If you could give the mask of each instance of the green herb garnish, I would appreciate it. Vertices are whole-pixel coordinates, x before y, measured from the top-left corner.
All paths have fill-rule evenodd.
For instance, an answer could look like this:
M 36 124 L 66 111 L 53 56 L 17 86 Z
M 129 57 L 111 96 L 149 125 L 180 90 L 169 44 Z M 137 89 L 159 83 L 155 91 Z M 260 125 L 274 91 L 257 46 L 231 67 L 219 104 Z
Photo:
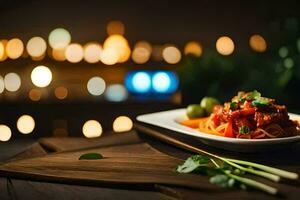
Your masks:
M 270 104 L 270 101 L 268 99 L 260 97 L 261 98 L 258 98 L 251 102 L 251 105 L 254 106 L 266 106 Z
M 233 110 L 237 108 L 238 103 L 236 102 L 231 102 L 230 105 L 230 109 Z
M 244 125 L 240 127 L 239 128 L 239 133 L 242 134 L 248 134 L 250 132 L 250 128 L 248 126 Z
M 251 92 L 247 95 L 246 100 L 252 100 L 257 99 L 261 97 L 261 93 L 256 90 L 255 90 Z
M 222 187 L 230 188 L 237 187 L 243 189 L 247 186 L 261 190 L 270 194 L 277 194 L 277 189 L 265 184 L 249 178 L 242 177 L 242 174 L 249 173 L 269 179 L 276 182 L 280 181 L 280 177 L 291 179 L 298 179 L 298 174 L 267 166 L 259 164 L 246 161 L 231 159 L 218 156 L 210 153 L 206 153 L 209 157 L 201 155 L 195 155 L 190 157 L 181 165 L 177 167 L 177 172 L 182 173 L 198 173 L 205 174 L 210 176 L 210 183 L 216 184 Z
M 103 157 L 101 154 L 97 153 L 87 153 L 85 154 L 84 154 L 79 157 L 79 160 L 91 160 L 102 159 Z

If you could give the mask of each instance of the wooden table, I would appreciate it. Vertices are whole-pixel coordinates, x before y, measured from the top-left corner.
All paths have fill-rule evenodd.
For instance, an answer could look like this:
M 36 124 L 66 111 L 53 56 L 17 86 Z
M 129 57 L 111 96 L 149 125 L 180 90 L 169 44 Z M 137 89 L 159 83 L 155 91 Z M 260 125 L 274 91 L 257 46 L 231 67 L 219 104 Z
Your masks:
M 235 190 L 226 190 L 210 184 L 209 185 L 207 176 L 195 175 L 194 180 L 200 182 L 204 188 L 179 187 L 181 186 L 162 184 L 153 184 L 152 186 L 141 184 L 128 185 L 124 184 L 107 184 L 91 185 L 75 183 L 67 184 L 63 181 L 57 181 L 53 180 L 41 181 L 38 179 L 26 179 L 26 177 L 21 179 L 0 177 L 0 200 L 11 199 L 86 199 L 276 199 L 280 198 L 297 199 L 300 195 L 300 182 L 280 184 L 273 184 L 277 187 L 284 193 L 280 196 L 274 197 L 261 192 L 251 190 L 247 191 Z M 88 140 L 81 138 L 69 138 L 64 141 L 58 142 L 57 138 L 44 139 L 40 140 L 38 144 L 36 140 L 17 140 L 10 142 L 1 144 L 0 161 L 4 161 L 11 158 L 18 159 L 26 157 L 41 156 L 45 153 L 49 153 L 49 147 L 58 151 L 73 151 L 79 143 L 90 148 L 103 144 L 110 145 L 109 137 L 115 137 L 116 133 L 105 133 L 105 137 L 94 140 Z M 296 145 L 287 150 L 289 152 L 273 152 L 265 154 L 237 154 L 204 146 L 203 147 L 215 153 L 224 154 L 233 157 L 242 157 L 251 160 L 258 160 L 268 164 L 283 167 L 300 173 L 300 146 Z M 163 143 L 141 133 L 138 136 L 135 130 L 122 135 L 118 135 L 119 139 L 113 141 L 119 141 L 119 145 L 124 145 L 126 142 L 141 143 L 147 142 L 150 146 L 162 153 L 180 159 L 184 159 L 191 154 L 174 147 Z M 180 138 L 183 140 L 191 140 L 186 138 Z

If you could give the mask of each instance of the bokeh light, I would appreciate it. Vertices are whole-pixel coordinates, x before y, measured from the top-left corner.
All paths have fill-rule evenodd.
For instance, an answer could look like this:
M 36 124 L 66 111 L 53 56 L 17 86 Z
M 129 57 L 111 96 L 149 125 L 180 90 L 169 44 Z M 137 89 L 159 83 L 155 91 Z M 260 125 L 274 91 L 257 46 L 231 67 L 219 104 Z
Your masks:
M 8 40 L 0 40 L 0 46 L 3 46 L 3 52 L 1 53 L 0 51 L 0 62 L 6 60 L 7 59 L 6 46 L 8 42 Z
M 28 134 L 32 132 L 34 130 L 35 126 L 35 122 L 33 118 L 29 115 L 22 115 L 17 121 L 17 129 L 18 129 L 20 133 L 24 134 Z
M 8 126 L 1 124 L 0 127 L 0 141 L 4 142 L 9 140 L 10 139 L 12 135 L 11 130 Z
M 105 81 L 100 77 L 93 77 L 88 81 L 87 85 L 87 89 L 89 93 L 95 96 L 98 96 L 104 93 L 106 86 Z
M 118 61 L 119 63 L 126 62 L 130 57 L 131 51 L 127 40 L 121 35 L 119 35 L 115 34 L 108 37 L 104 42 L 103 46 L 104 50 L 113 48 L 117 53 L 118 57 Z
M 0 60 L 5 54 L 5 47 L 3 43 L 1 41 L 0 43 Z
M 52 73 L 50 69 L 48 67 L 44 66 L 38 66 L 34 68 L 31 73 L 31 80 L 34 85 L 38 87 L 45 87 L 49 85 L 51 83 L 52 79 Z
M 176 75 L 174 73 L 170 72 L 166 72 L 162 71 L 163 72 L 157 72 L 153 75 L 152 80 L 152 86 L 154 91 L 160 93 L 170 93 L 175 92 L 178 86 L 178 79 Z
M 101 136 L 102 132 L 102 127 L 100 123 L 98 121 L 94 120 L 89 120 L 85 122 L 82 128 L 82 131 L 85 137 L 89 138 L 93 138 Z
M 282 58 L 284 58 L 288 56 L 289 52 L 288 48 L 284 46 L 280 48 L 278 52 L 279 56 Z
M 66 59 L 65 54 L 65 50 L 67 49 L 63 48 L 58 48 L 56 49 L 52 49 L 52 56 L 55 60 L 60 61 L 65 61 Z
M 123 85 L 119 84 L 112 84 L 107 87 L 105 94 L 105 96 L 108 101 L 117 102 L 125 101 L 127 99 L 128 95 L 128 93 L 126 89 Z
M 4 80 L 2 76 L 0 76 L 0 94 L 4 92 L 5 88 Z
M 283 62 L 283 65 L 288 69 L 290 69 L 294 67 L 294 60 L 291 58 L 285 58 Z
M 68 45 L 65 52 L 65 56 L 68 61 L 72 63 L 77 63 L 81 61 L 83 59 L 84 53 L 83 49 L 81 45 L 76 43 L 74 43 L 69 45 Z
M 28 95 L 31 100 L 34 101 L 39 101 L 41 99 L 42 95 L 41 91 L 38 89 L 34 89 L 36 88 L 30 90 Z
M 120 116 L 116 118 L 113 123 L 113 131 L 116 132 L 124 132 L 129 131 L 131 130 L 133 126 L 133 122 L 132 121 L 129 117 L 125 116 Z
M 178 63 L 181 59 L 181 53 L 177 47 L 173 46 L 168 46 L 164 48 L 162 52 L 162 55 L 165 61 L 170 64 L 174 64 Z
M 40 37 L 34 37 L 30 39 L 27 44 L 26 47 L 28 54 L 33 57 L 40 57 L 44 55 L 46 51 L 47 47 L 47 45 L 44 39 Z
M 225 55 L 225 56 L 229 55 L 233 53 L 235 46 L 234 48 L 234 43 L 232 39 L 231 38 L 226 36 L 223 36 L 219 38 L 216 43 L 216 48 L 219 54 L 220 53 L 221 55 Z
M 184 51 L 185 55 L 191 54 L 192 55 L 199 57 L 201 56 L 203 51 L 202 47 L 199 43 L 195 41 L 190 41 L 192 42 L 188 42 L 185 46 Z
M 134 49 L 132 53 L 132 59 L 135 63 L 140 64 L 146 63 L 149 59 L 151 54 L 148 50 L 142 47 L 138 47 Z
M 125 31 L 125 27 L 123 23 L 121 21 L 115 20 L 114 21 L 110 21 L 107 26 L 107 34 L 110 35 L 118 34 L 120 35 L 124 35 Z
M 119 58 L 118 52 L 113 48 L 105 48 L 107 49 L 103 49 L 100 57 L 101 62 L 107 65 L 113 65 L 117 63 Z
M 265 40 L 261 35 L 255 34 L 250 37 L 249 44 L 252 49 L 257 52 L 261 52 L 259 53 L 265 52 L 267 48 L 267 44 Z
M 57 99 L 63 100 L 63 99 L 67 98 L 68 94 L 68 89 L 62 86 L 58 86 L 60 87 L 56 87 L 54 91 L 54 93 Z
M 4 79 L 4 83 L 6 90 L 11 91 L 9 92 L 14 92 L 18 90 L 20 88 L 21 84 L 21 79 L 19 75 L 15 73 L 11 72 L 13 73 L 9 73 L 5 75 Z
M 14 39 L 9 40 L 7 44 L 6 45 L 6 53 L 8 57 L 12 59 L 16 59 L 20 57 L 23 54 L 24 48 L 23 42 L 19 39 L 18 38 L 14 38 Z
M 135 74 L 134 74 L 132 78 L 132 86 L 135 92 L 141 93 L 145 93 L 150 91 L 151 87 L 151 80 L 150 75 L 145 72 L 139 72 Z
M 86 62 L 91 63 L 95 63 L 99 62 L 102 50 L 102 49 L 101 45 L 100 45 L 96 43 L 90 43 L 86 45 L 85 44 L 84 51 L 84 58 Z
M 71 36 L 69 32 L 65 29 L 61 28 L 57 28 L 50 32 L 48 39 L 49 45 L 54 49 L 66 48 L 70 43 L 71 41 Z

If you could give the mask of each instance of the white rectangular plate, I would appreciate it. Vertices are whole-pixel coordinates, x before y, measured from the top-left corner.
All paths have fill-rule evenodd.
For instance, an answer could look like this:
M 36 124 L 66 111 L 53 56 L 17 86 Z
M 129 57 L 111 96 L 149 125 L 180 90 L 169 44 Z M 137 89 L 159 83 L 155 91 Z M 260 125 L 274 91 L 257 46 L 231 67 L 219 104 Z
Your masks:
M 206 144 L 212 146 L 219 148 L 230 150 L 245 152 L 258 151 L 267 150 L 271 150 L 276 148 L 286 146 L 282 144 L 287 144 L 294 143 L 300 141 L 300 135 L 296 136 L 282 138 L 262 139 L 246 139 L 230 138 L 209 134 L 181 125 L 179 122 L 185 119 L 187 119 L 186 115 L 186 111 L 183 107 L 183 109 L 178 109 L 166 111 L 147 114 L 138 116 L 137 119 L 138 121 L 153 125 L 174 131 L 183 134 L 191 136 L 191 139 L 197 139 Z M 289 113 L 290 118 L 293 120 L 300 120 L 300 115 Z

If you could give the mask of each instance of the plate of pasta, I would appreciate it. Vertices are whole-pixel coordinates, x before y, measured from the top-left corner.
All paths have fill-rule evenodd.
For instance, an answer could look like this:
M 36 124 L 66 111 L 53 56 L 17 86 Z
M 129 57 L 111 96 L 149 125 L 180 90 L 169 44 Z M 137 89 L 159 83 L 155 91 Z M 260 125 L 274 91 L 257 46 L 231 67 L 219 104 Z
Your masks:
M 241 91 L 229 101 L 222 104 L 216 99 L 212 97 L 204 97 L 199 104 L 192 104 L 185 108 L 159 112 L 137 116 L 138 121 L 157 126 L 190 136 L 206 144 L 219 148 L 230 150 L 235 150 L 248 152 L 253 151 L 270 150 L 294 143 L 300 142 L 300 115 L 289 113 L 285 105 L 278 105 L 275 99 L 263 97 L 257 90 L 249 92 Z

